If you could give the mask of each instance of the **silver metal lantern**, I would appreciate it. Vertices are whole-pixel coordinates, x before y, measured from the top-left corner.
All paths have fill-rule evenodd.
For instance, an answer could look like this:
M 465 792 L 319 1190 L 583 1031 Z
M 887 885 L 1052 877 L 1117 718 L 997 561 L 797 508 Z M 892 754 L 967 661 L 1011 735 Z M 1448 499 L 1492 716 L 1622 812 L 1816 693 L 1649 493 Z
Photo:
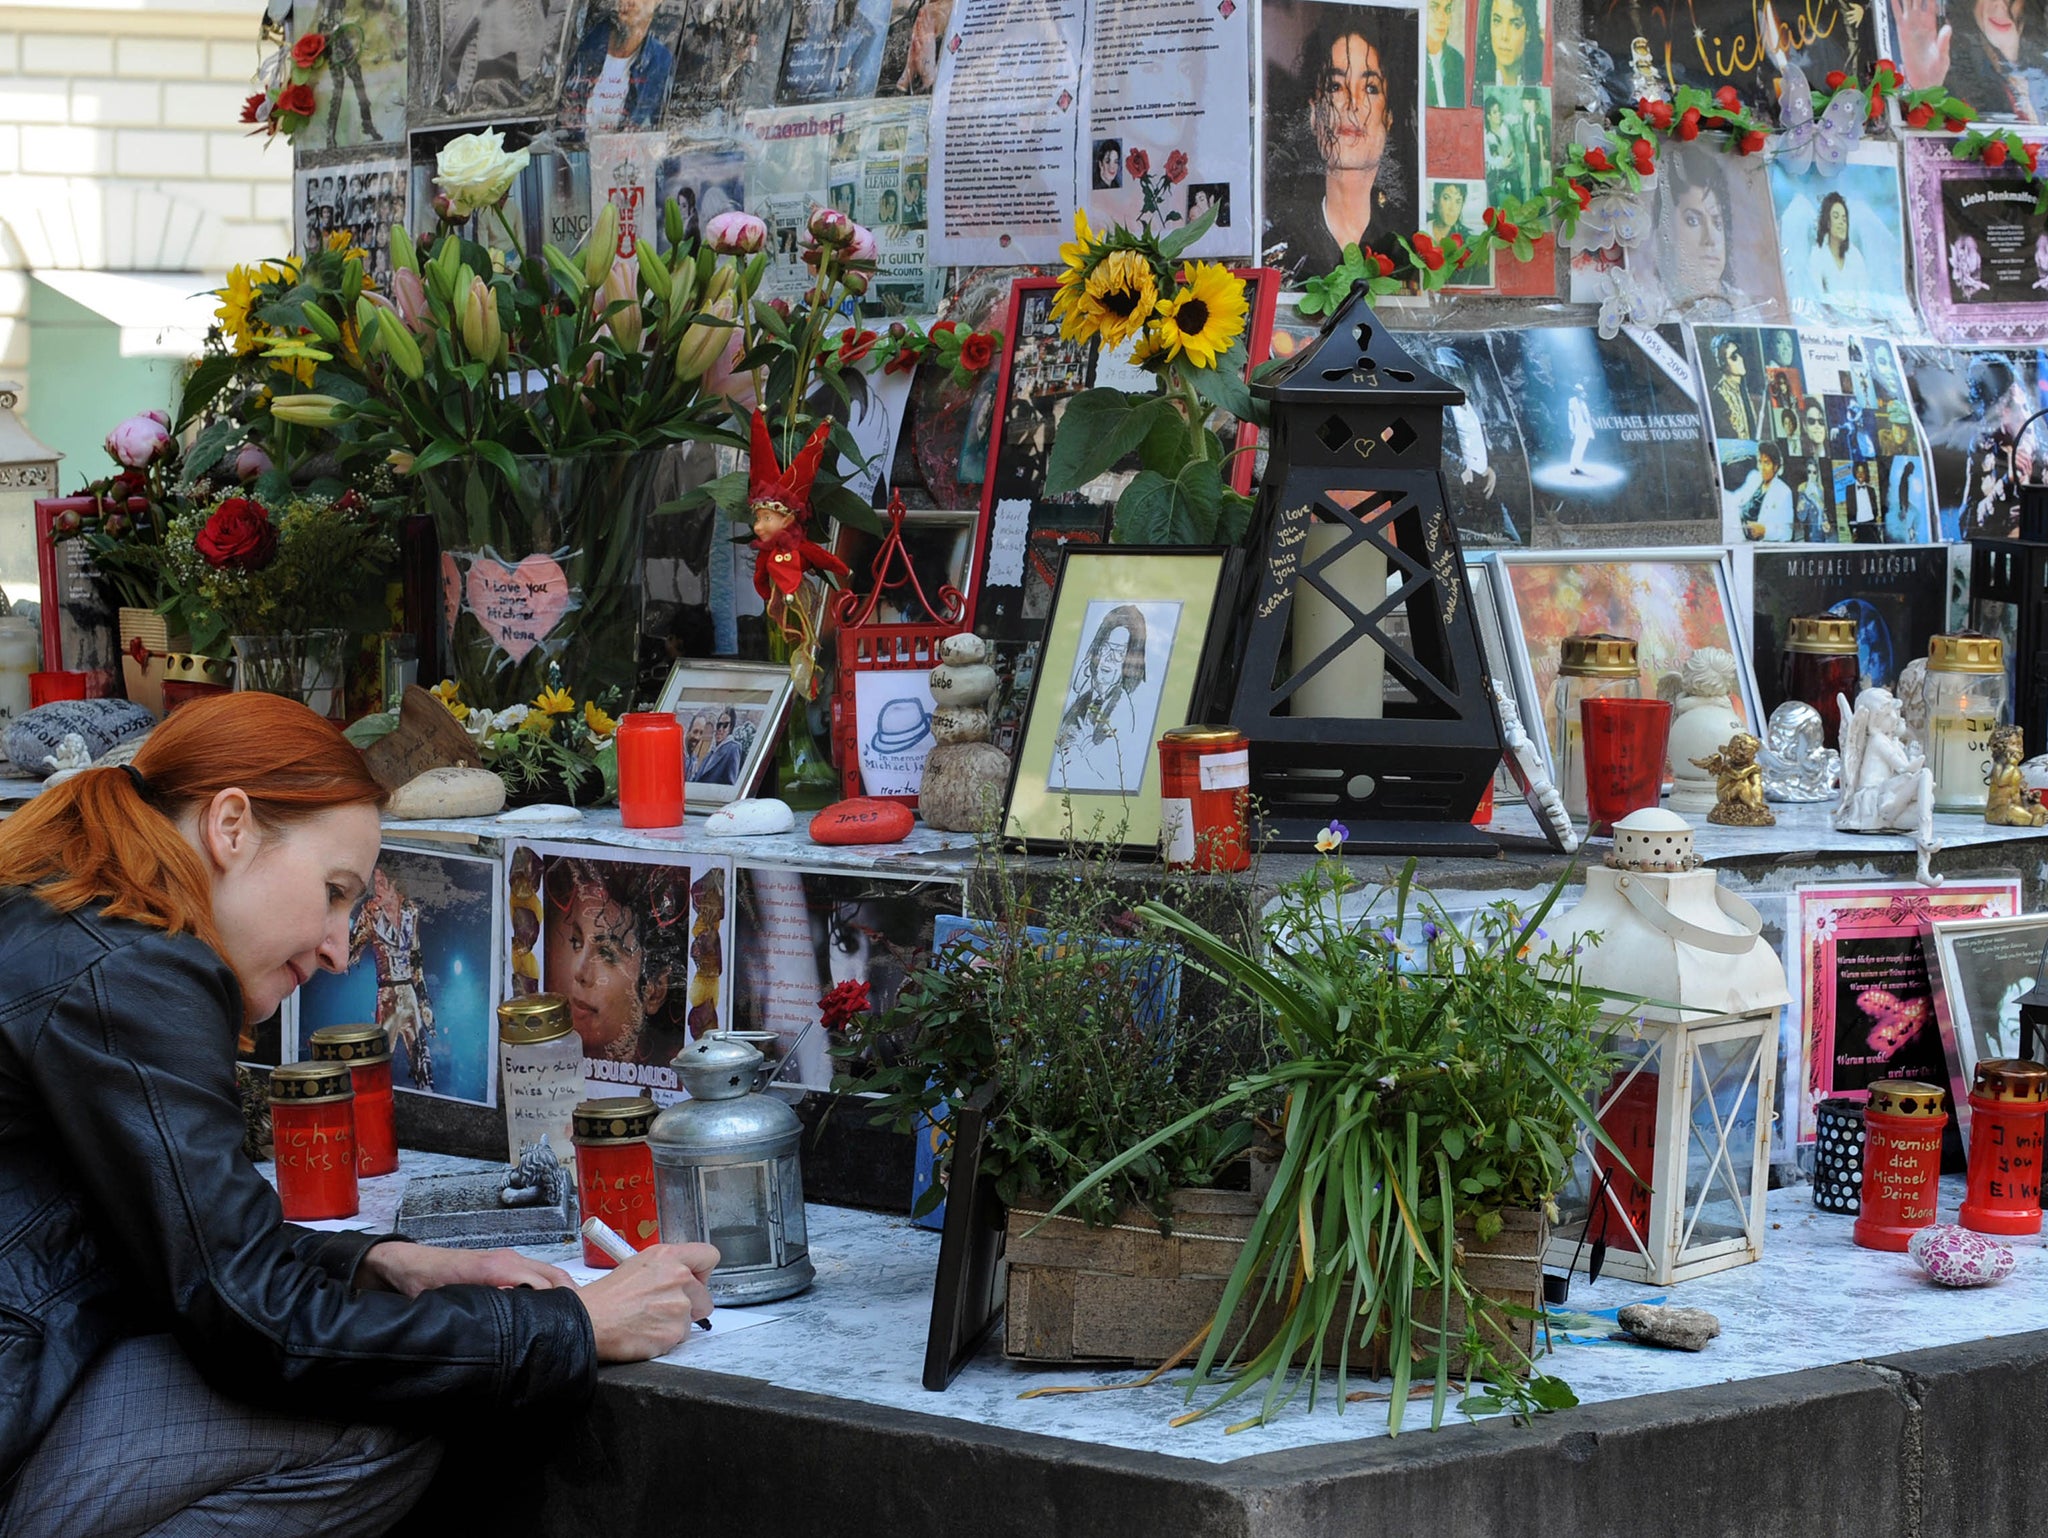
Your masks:
M 815 1274 L 808 1247 L 799 1157 L 802 1123 L 786 1103 L 756 1091 L 764 1055 L 746 1042 L 712 1032 L 685 1049 L 672 1063 L 691 1098 L 661 1112 L 648 1135 L 655 1165 L 659 1225 L 664 1242 L 705 1242 L 717 1247 L 722 1258 L 708 1285 L 715 1303 L 757 1304 L 792 1296 L 809 1286 Z

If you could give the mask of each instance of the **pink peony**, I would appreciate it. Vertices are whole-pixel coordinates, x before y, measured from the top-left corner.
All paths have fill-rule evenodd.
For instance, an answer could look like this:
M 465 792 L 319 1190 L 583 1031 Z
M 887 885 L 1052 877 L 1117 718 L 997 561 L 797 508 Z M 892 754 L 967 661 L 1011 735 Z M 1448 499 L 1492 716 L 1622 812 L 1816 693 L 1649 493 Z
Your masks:
M 835 208 L 822 206 L 813 209 L 808 220 L 808 231 L 813 238 L 825 244 L 843 246 L 850 242 L 857 227 L 847 215 Z
M 737 210 L 729 210 L 713 217 L 704 228 L 704 237 L 717 252 L 729 255 L 744 255 L 756 253 L 765 248 L 769 230 L 762 218 Z
M 233 471 L 238 482 L 244 485 L 250 484 L 263 474 L 273 468 L 273 461 L 263 448 L 255 442 L 244 443 L 236 456 L 233 465 Z
M 117 426 L 105 439 L 105 450 L 120 464 L 135 469 L 146 467 L 164 454 L 171 443 L 167 416 L 160 412 L 146 412 L 129 418 Z
M 847 244 L 846 255 L 853 260 L 874 262 L 878 255 L 878 243 L 873 233 L 865 227 L 855 223 L 852 227 L 852 234 Z

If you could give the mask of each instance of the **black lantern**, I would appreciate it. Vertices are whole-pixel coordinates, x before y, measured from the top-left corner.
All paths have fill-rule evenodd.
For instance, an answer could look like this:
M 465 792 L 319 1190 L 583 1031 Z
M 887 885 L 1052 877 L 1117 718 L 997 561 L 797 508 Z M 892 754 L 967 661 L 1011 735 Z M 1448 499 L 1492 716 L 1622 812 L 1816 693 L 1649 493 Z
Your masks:
M 2014 723 L 2021 728 L 2028 753 L 2048 751 L 2048 482 L 2035 478 L 2018 484 L 2019 525 L 2015 537 L 1971 535 L 1971 628 L 2006 639 Z M 2008 450 L 2008 477 L 2015 478 L 2012 455 L 2026 429 L 2048 412 L 2042 412 L 2024 422 Z
M 1289 365 L 1252 389 L 1272 406 L 1271 448 L 1233 622 L 1213 627 L 1216 690 L 1209 718 L 1223 717 L 1249 738 L 1250 792 L 1266 818 L 1266 835 L 1280 848 L 1306 848 L 1332 820 L 1346 824 L 1354 851 L 1493 848 L 1470 821 L 1501 758 L 1501 737 L 1440 467 L 1443 409 L 1464 402 L 1463 393 L 1415 363 L 1373 316 L 1361 287 Z
M 2016 1001 L 2019 1019 L 2020 1037 L 2018 1055 L 2021 1059 L 2038 1062 L 2043 1061 L 2043 1052 L 2048 1049 L 2048 947 L 2045 948 L 2036 972 L 2036 980 L 2030 990 Z

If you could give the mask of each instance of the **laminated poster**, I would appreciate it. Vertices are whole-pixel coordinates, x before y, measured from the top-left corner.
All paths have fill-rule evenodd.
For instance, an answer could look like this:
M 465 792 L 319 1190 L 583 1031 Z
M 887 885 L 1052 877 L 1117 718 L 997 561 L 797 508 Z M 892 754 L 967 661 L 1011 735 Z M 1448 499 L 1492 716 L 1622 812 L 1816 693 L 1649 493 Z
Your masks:
M 314 31 L 326 36 L 325 68 L 314 80 L 316 113 L 291 147 L 299 166 L 352 153 L 381 153 L 402 158 L 407 128 L 408 24 L 406 6 L 369 0 L 295 0 L 291 7 L 291 35 L 294 41 Z
M 1954 159 L 1949 138 L 1909 138 L 1906 169 L 1919 300 L 1929 333 L 1945 342 L 2009 343 L 2036 340 L 2048 333 L 2048 215 L 2037 212 L 2035 188 L 2023 170 Z
M 1865 141 L 1850 152 L 1849 161 L 1831 176 L 1817 169 L 1794 172 L 1784 160 L 1773 160 L 1769 171 L 1785 286 L 1792 318 L 1802 325 L 1875 329 L 1909 336 L 1921 333 L 1906 285 L 1903 214 L 1897 146 Z
M 379 288 L 388 292 L 390 271 L 389 235 L 393 225 L 403 221 L 407 213 L 408 175 L 404 159 L 395 155 L 373 160 L 355 160 L 318 166 L 302 163 L 294 175 L 294 249 L 302 254 L 319 250 L 330 235 L 345 231 L 363 252 L 369 271 Z
M 1948 588 L 1951 546 L 1939 544 L 1874 548 L 1807 547 L 1761 548 L 1737 552 L 1737 588 L 1751 599 L 1745 607 L 1753 616 L 1753 661 L 1766 714 L 1786 698 L 1781 687 L 1782 658 L 1791 618 L 1829 613 L 1856 621 L 1861 675 L 1872 685 L 1893 688 L 1907 663 L 1926 656 L 1929 637 L 1948 630 Z
M 1149 222 L 1161 229 L 1214 207 L 1217 220 L 1192 252 L 1215 257 L 1251 250 L 1251 89 L 1247 70 L 1254 5 L 1198 0 L 955 0 L 931 103 L 932 261 L 936 266 L 1053 263 L 1073 232 L 1073 210 L 1083 207 L 1096 224 Z M 1408 70 L 1398 78 L 1413 80 L 1414 32 L 1410 11 Z
M 1938 538 L 1949 542 L 1974 536 L 2010 537 L 2017 531 L 2018 485 L 2036 475 L 2044 443 L 2041 422 L 2025 429 L 2025 422 L 2048 401 L 2042 349 L 2020 348 L 1974 350 L 1908 346 L 1901 353 L 1916 415 L 1926 432 L 1939 521 Z

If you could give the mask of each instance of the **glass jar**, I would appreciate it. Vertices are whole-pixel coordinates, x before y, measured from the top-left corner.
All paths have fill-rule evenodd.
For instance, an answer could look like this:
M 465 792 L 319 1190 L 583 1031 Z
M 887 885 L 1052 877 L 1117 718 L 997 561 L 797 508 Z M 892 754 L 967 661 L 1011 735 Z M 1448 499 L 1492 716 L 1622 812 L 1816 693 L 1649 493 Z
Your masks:
M 1159 741 L 1164 857 L 1167 868 L 1236 872 L 1250 868 L 1250 838 L 1248 828 L 1248 739 L 1233 727 L 1185 726 L 1167 731 Z
M 1554 778 L 1570 815 L 1583 820 L 1587 815 L 1586 786 L 1580 705 L 1586 699 L 1607 698 L 1636 699 L 1642 697 L 1637 642 L 1631 638 L 1599 633 L 1563 638 L 1554 701 L 1553 752 Z
M 636 1096 L 586 1100 L 575 1106 L 573 1130 L 581 1216 L 602 1218 L 636 1250 L 661 1242 L 656 1197 L 654 1164 L 647 1136 L 658 1110 L 650 1097 Z M 583 1248 L 585 1264 L 607 1270 L 617 1263 L 585 1238 Z
M 359 1210 L 358 1174 L 354 1135 L 352 1077 L 346 1063 L 302 1062 L 283 1065 L 272 1071 L 269 1086 L 277 1185 L 284 1218 L 291 1222 L 353 1217 Z
M 498 1007 L 501 1096 L 507 1120 L 509 1156 L 516 1161 L 524 1151 L 545 1139 L 564 1166 L 572 1156 L 572 1115 L 583 1094 L 582 1042 L 572 1029 L 567 999 L 555 994 L 537 994 L 504 1002 Z
M 359 1176 L 391 1174 L 399 1168 L 391 1058 L 386 1029 L 374 1024 L 336 1024 L 315 1030 L 309 1039 L 310 1057 L 315 1062 L 344 1064 L 350 1069 L 354 1096 L 354 1125 Z
M 675 713 L 626 713 L 618 721 L 615 738 L 618 773 L 618 796 L 622 825 L 628 828 L 673 828 L 684 821 L 685 794 L 683 732 Z
M 1990 737 L 1992 729 L 2009 721 L 2009 686 L 2004 665 L 2003 642 L 1994 638 L 1968 632 L 1931 638 L 1926 676 L 1928 763 L 1934 774 L 1934 804 L 1937 811 L 1982 814 L 1986 805 L 1991 767 Z
M 1809 704 L 1822 718 L 1825 747 L 1839 750 L 1840 698 L 1855 699 L 1859 687 L 1860 659 L 1855 620 L 1825 614 L 1791 618 L 1781 664 L 1780 686 L 1783 699 Z

